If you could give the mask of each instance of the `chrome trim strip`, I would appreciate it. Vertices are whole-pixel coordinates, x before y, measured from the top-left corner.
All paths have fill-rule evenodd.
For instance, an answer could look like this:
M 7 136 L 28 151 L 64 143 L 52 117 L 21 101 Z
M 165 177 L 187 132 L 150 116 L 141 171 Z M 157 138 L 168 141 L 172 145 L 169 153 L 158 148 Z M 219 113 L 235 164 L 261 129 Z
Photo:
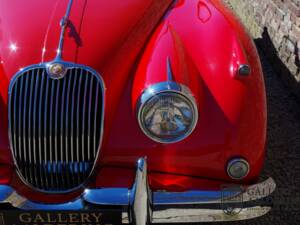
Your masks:
M 69 142 L 68 140 L 70 136 L 68 127 L 69 121 L 69 116 L 68 118 L 69 112 L 68 114 L 69 108 L 69 103 L 71 87 L 71 83 L 73 75 L 73 73 L 72 72 L 68 78 L 69 79 L 68 82 L 66 90 L 66 105 L 64 106 L 65 108 L 65 133 L 64 137 L 65 141 L 65 149 L 69 149 Z M 61 166 L 65 165 L 63 164 L 66 163 L 67 163 L 70 161 L 69 156 L 69 152 L 65 152 L 66 160 L 65 162 L 63 160 Z M 71 183 L 71 179 L 69 175 L 69 173 L 66 173 L 67 177 L 66 175 L 67 183 L 69 184 Z M 71 157 L 72 159 L 72 156 Z
M 56 170 L 55 168 L 56 173 L 56 177 L 58 177 L 58 161 L 59 163 L 58 154 L 59 156 L 58 147 L 58 122 L 59 124 L 58 117 L 59 111 L 58 102 L 60 95 L 60 85 L 62 85 L 58 82 L 56 85 L 56 89 L 55 110 L 55 114 L 54 121 L 55 119 L 54 126 L 55 126 L 53 132 L 54 130 L 54 145 L 55 155 L 54 153 L 55 160 L 55 164 Z M 58 178 L 62 180 L 64 179 Z M 52 127 L 52 124 L 51 125 Z
M 41 151 L 42 146 L 41 141 L 42 131 L 41 127 L 42 123 L 42 118 L 41 120 L 42 114 L 42 110 L 43 98 L 44 100 L 43 96 L 44 90 L 43 92 L 44 86 L 45 72 L 43 72 L 41 76 L 41 86 L 39 96 L 38 116 L 38 139 L 39 157 L 39 161 L 42 165 L 42 149 Z M 46 179 L 44 179 L 44 172 L 41 166 L 40 167 L 40 172 L 41 182 L 41 186 L 45 187 L 45 183 Z M 43 168 L 45 168 L 44 166 Z
M 94 130 L 93 134 L 94 133 L 93 137 L 94 145 L 94 151 L 98 151 L 96 142 L 96 138 L 97 134 L 96 135 L 97 129 L 97 117 L 98 109 L 99 93 L 99 87 L 97 84 L 96 91 L 95 104 L 96 104 L 94 108 L 95 108 L 94 117 Z M 94 153 L 95 155 L 95 152 Z
M 134 223 L 137 225 L 145 225 L 149 223 L 171 223 L 202 222 L 235 221 L 250 219 L 262 216 L 271 210 L 269 203 L 263 203 L 261 200 L 272 194 L 276 188 L 274 180 L 270 178 L 261 183 L 250 186 L 246 188 L 240 188 L 241 192 L 228 192 L 224 199 L 222 191 L 192 191 L 179 193 L 165 192 L 157 192 L 151 193 L 147 180 L 147 163 L 145 157 L 138 160 L 137 167 L 136 178 L 132 189 L 119 188 L 86 189 L 80 197 L 70 202 L 58 204 L 48 204 L 33 202 L 21 196 L 12 188 L 6 185 L 0 185 L 0 203 L 9 203 L 16 208 L 26 210 L 63 210 L 61 211 L 95 209 L 98 207 L 120 206 L 124 210 L 122 214 L 123 223 Z M 241 208 L 235 208 L 238 213 L 229 213 L 223 209 L 222 202 L 228 198 L 230 203 L 231 197 L 241 199 L 243 203 Z
M 83 209 L 82 199 L 80 198 L 73 200 L 75 201 L 59 204 L 46 204 L 34 202 L 28 200 L 21 196 L 12 188 L 8 186 L 2 185 L 0 185 L 0 202 L 3 203 L 8 203 L 12 205 L 14 207 L 18 209 L 27 210 L 59 210 L 63 211 L 70 210 L 79 210 Z
M 79 139 L 81 138 L 80 133 L 80 121 L 79 117 L 80 111 L 80 106 L 81 92 L 81 88 L 78 90 L 77 101 L 77 107 L 76 111 L 77 115 L 76 122 L 77 120 L 76 127 L 76 155 L 77 161 L 82 161 L 82 159 L 80 159 L 80 148 Z M 80 70 L 79 87 L 82 87 L 81 85 L 82 85 L 83 70 L 81 68 Z M 80 173 L 79 176 L 77 177 L 78 183 L 80 180 Z
M 79 126 L 80 123 L 79 122 L 80 105 L 81 89 L 81 88 L 78 90 L 77 97 L 77 106 L 76 110 L 77 115 L 76 122 L 77 120 L 76 129 L 76 151 L 77 149 L 76 154 L 77 160 L 79 161 L 79 132 L 80 131 Z M 79 87 L 81 87 L 82 81 L 83 71 L 84 70 L 80 70 Z
M 222 193 L 219 192 L 221 191 L 208 191 L 202 190 L 204 191 L 197 191 L 175 192 L 155 192 L 153 195 L 154 202 L 155 202 L 157 206 L 162 205 L 171 205 L 178 204 L 182 205 L 195 204 L 212 204 L 221 203 L 220 200 L 222 197 Z M 231 196 L 233 194 L 231 193 L 226 193 Z M 235 194 L 237 195 L 240 193 L 238 192 Z
M 61 132 L 60 141 L 60 149 L 64 149 L 66 138 L 65 140 L 65 135 L 62 134 L 65 132 L 64 126 L 65 124 L 65 115 L 64 117 L 65 109 L 65 95 L 67 83 L 67 79 L 64 79 L 63 84 L 62 95 L 63 97 L 61 103 L 61 115 L 60 128 Z M 64 156 L 65 151 L 61 151 L 61 158 L 63 162 L 65 158 Z M 65 186 L 65 181 L 66 180 L 62 179 L 62 185 Z
M 71 133 L 70 137 L 71 141 L 71 155 L 72 167 L 74 171 L 74 164 L 75 160 L 74 153 L 75 152 L 74 148 L 74 144 L 73 140 L 75 139 L 74 136 L 74 123 L 73 125 L 75 110 L 74 111 L 75 94 L 76 94 L 75 92 L 77 81 L 78 70 L 76 68 L 75 74 L 75 78 L 71 80 L 73 80 L 72 96 L 71 105 L 71 112 L 72 110 L 71 117 Z M 74 180 L 74 177 L 73 178 Z
M 15 91 L 14 94 L 14 109 L 16 109 L 17 99 L 17 94 L 16 92 L 18 91 Z M 16 146 L 16 135 L 14 135 L 13 142 L 13 146 Z M 16 122 L 14 122 L 13 127 L 13 132 L 16 133 Z M 13 115 L 14 121 L 16 121 L 16 110 L 14 110 Z M 16 155 L 18 154 L 16 153 L 18 152 L 14 151 Z M 18 89 L 18 86 L 16 86 L 16 89 Z
M 47 135 L 47 117 L 44 117 L 44 138 L 43 136 L 44 147 L 45 151 L 44 152 L 45 165 L 44 165 L 45 167 L 45 171 L 46 169 L 48 160 L 48 156 L 47 154 L 48 150 L 47 137 L 46 139 Z M 48 82 L 49 82 L 47 78 L 46 80 L 46 85 L 45 83 L 46 87 L 45 98 L 46 98 L 45 103 L 45 110 L 44 108 L 45 115 L 47 115 L 48 107 L 47 108 L 48 103 L 49 87 Z M 47 186 L 49 185 L 48 180 L 47 178 L 45 182 Z M 45 175 L 46 177 L 46 174 Z
M 90 204 L 96 205 L 113 206 L 128 206 L 130 203 L 129 195 L 130 197 L 130 191 L 126 188 L 106 188 L 102 189 L 86 189 L 83 194 L 83 197 L 84 201 Z
M 36 114 L 37 114 L 37 104 L 38 92 L 39 84 L 38 86 L 39 80 L 39 76 L 34 76 L 36 77 L 35 82 L 34 92 L 33 107 L 33 118 L 38 118 Z M 36 121 L 37 120 L 33 119 L 33 151 L 33 161 L 35 165 L 37 164 L 36 147 L 36 137 L 35 139 L 36 133 Z M 39 74 L 39 70 L 38 71 L 37 69 L 36 74 Z
M 52 171 L 53 169 L 53 159 L 52 150 L 53 152 L 52 139 L 53 138 L 52 136 L 53 116 L 53 103 L 55 95 L 54 92 L 54 84 L 53 82 L 51 86 L 50 103 L 50 112 L 49 129 L 49 140 L 50 138 L 49 147 L 49 158 L 50 162 L 51 184 L 53 188 L 55 186 L 53 176 L 54 176 Z M 58 163 L 55 163 L 55 167 L 57 164 Z
M 69 108 L 69 104 L 71 84 L 72 79 L 73 75 L 73 73 L 72 72 L 68 78 L 69 80 L 68 79 L 67 91 L 66 98 L 65 115 L 65 136 L 64 134 L 65 140 L 65 148 L 68 149 L 68 139 L 70 134 L 69 133 L 68 127 L 69 119 L 68 115 L 70 114 L 68 112 Z M 69 155 L 67 151 L 66 158 L 66 162 L 69 162 Z M 72 161 L 72 157 L 71 155 L 71 159 Z
M 92 99 L 93 83 L 93 76 L 90 80 L 89 90 L 89 94 L 88 109 L 88 116 L 89 114 L 88 121 L 88 136 L 89 138 L 87 140 L 88 157 L 88 161 L 89 161 L 91 156 L 90 155 L 90 145 L 91 129 L 91 115 Z
M 83 112 L 83 118 L 85 118 L 86 108 L 86 101 L 87 93 L 88 85 L 88 81 L 87 76 L 83 76 L 85 77 L 85 82 L 84 95 L 83 110 L 82 108 Z M 82 132 L 82 149 L 85 149 L 85 143 L 84 132 Z M 82 123 L 82 130 L 85 130 L 85 120 L 83 120 Z M 82 152 L 82 160 L 85 161 L 86 159 L 85 160 L 85 155 L 83 151 Z
M 76 69 L 75 73 L 75 77 L 73 80 L 72 96 L 71 101 L 71 133 L 70 137 L 71 143 L 71 166 L 73 171 L 75 171 L 75 167 L 79 165 L 77 163 L 75 166 L 75 162 L 77 162 L 74 155 L 75 154 L 74 141 L 75 140 L 74 133 L 74 122 L 73 124 L 75 113 L 74 107 L 75 97 L 75 92 L 77 81 L 78 69 Z M 73 183 L 76 183 L 76 181 L 78 177 L 75 178 L 73 175 L 72 178 Z M 78 123 L 78 121 L 75 122 Z
M 268 213 L 271 209 L 271 207 L 262 207 L 258 206 L 256 207 L 252 207 L 243 209 L 236 215 L 229 215 L 225 214 L 223 210 L 205 209 L 190 209 L 186 210 L 182 209 L 181 210 L 175 209 L 170 209 L 159 211 L 155 211 L 153 217 L 152 223 L 191 223 L 214 222 L 221 222 L 238 221 L 252 219 L 263 216 Z
M 20 122 L 22 117 L 22 110 L 21 110 L 24 98 L 23 92 L 23 88 L 24 78 L 23 76 L 21 80 L 20 96 L 19 109 L 19 113 L 18 117 L 19 123 L 18 132 L 19 132 L 18 136 L 19 152 L 20 153 L 18 153 L 21 160 L 24 160 L 22 156 L 22 145 L 21 140 L 22 132 L 21 134 L 22 130 L 22 126 L 20 125 L 24 124 Z M 23 168 L 22 169 L 23 171 Z
M 28 84 L 28 80 L 29 72 L 26 72 L 23 78 L 23 79 L 27 78 L 25 84 L 24 102 L 23 122 L 23 136 L 26 132 L 26 123 L 27 119 L 26 118 L 27 112 L 28 110 L 26 108 L 27 104 Z M 27 144 L 25 139 L 23 139 L 23 143 L 24 151 L 23 149 L 24 156 L 24 160 L 26 163 L 27 159 L 27 153 L 26 155 L 27 148 Z M 23 165 L 25 174 L 28 178 L 29 170 L 30 170 L 27 165 Z M 10 138 L 11 140 L 11 132 L 9 132 Z M 9 105 L 9 112 L 11 109 L 11 107 Z M 15 164 L 16 166 L 16 162 L 15 160 Z M 10 116 L 10 112 L 9 113 Z
M 31 180 L 30 183 L 34 183 L 33 182 L 34 179 L 36 182 L 36 177 L 34 173 L 33 172 L 32 167 L 33 159 L 32 161 L 33 156 L 32 149 L 32 128 L 31 123 L 32 105 L 32 100 L 33 90 L 34 78 L 32 78 L 33 74 L 33 71 L 31 71 L 30 76 L 30 86 L 29 103 L 29 111 L 28 130 L 29 135 L 28 139 L 29 145 L 28 144 L 29 154 L 29 163 L 30 163 L 29 167 L 29 171 L 31 176 Z
M 170 57 L 167 57 L 167 77 L 169 82 L 172 82 L 174 80 L 172 68 L 171 63 Z

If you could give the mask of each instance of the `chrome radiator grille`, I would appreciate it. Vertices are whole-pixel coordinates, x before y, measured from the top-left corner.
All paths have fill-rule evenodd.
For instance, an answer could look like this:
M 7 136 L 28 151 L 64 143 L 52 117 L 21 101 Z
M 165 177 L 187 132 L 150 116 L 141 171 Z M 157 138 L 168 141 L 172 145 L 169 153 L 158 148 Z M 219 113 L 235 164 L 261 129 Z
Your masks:
M 100 146 L 102 121 L 103 119 L 103 85 L 98 75 L 90 70 L 83 67 L 73 67 L 68 69 L 66 75 L 60 79 L 53 79 L 48 76 L 46 68 L 42 66 L 38 66 L 23 71 L 13 79 L 10 86 L 9 101 L 9 123 L 10 131 L 9 133 L 12 151 L 19 175 L 26 183 L 35 188 L 42 191 L 59 192 L 69 191 L 83 184 L 91 173 L 97 157 Z

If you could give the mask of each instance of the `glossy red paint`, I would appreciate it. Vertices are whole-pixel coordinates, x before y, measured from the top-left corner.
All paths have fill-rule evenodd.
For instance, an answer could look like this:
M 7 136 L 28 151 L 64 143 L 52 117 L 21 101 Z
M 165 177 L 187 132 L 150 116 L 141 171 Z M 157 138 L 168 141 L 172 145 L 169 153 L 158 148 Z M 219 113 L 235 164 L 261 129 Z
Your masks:
M 131 0 L 121 1 L 116 4 L 112 1 L 96 1 L 74 0 L 70 18 L 72 26 L 67 32 L 63 54 L 65 60 L 87 65 L 98 71 L 104 79 L 106 90 L 105 122 L 103 143 L 98 162 L 97 175 L 90 180 L 90 186 L 131 186 L 134 175 L 135 162 L 139 157 L 147 156 L 150 172 L 150 182 L 153 189 L 178 190 L 204 188 L 206 183 L 210 183 L 207 188 L 217 188 L 223 182 L 233 182 L 226 173 L 225 167 L 229 159 L 240 155 L 250 162 L 251 172 L 243 182 L 250 183 L 257 179 L 263 164 L 266 133 L 266 105 L 264 83 L 259 59 L 254 45 L 242 26 L 220 0 L 179 0 L 166 12 L 172 0 Z M 24 6 L 20 1 L 0 0 L 0 116 L 0 164 L 9 167 L 13 165 L 7 133 L 7 97 L 9 83 L 14 74 L 22 67 L 52 60 L 55 55 L 60 33 L 59 22 L 66 10 L 67 0 L 60 1 L 46 0 L 41 4 L 34 0 L 28 0 Z M 141 132 L 136 119 L 136 103 L 143 90 L 152 84 L 166 80 L 166 57 L 170 57 L 175 80 L 188 86 L 197 99 L 200 117 L 197 127 L 191 136 L 179 143 L 169 145 L 156 143 L 148 138 Z M 63 196 L 49 196 L 35 192 L 25 186 L 15 176 L 12 183 L 20 193 L 36 201 L 53 202 L 64 201 L 78 195 L 81 191 Z M 248 63 L 253 70 L 250 76 L 240 79 L 237 75 L 238 65 Z

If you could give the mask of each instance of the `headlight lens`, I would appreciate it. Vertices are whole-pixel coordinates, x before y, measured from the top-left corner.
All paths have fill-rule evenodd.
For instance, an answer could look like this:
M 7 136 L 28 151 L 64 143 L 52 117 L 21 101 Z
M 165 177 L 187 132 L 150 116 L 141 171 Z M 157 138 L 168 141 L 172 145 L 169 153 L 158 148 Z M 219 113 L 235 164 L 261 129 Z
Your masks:
M 140 107 L 139 116 L 139 122 L 142 129 L 145 134 L 150 138 L 158 142 L 163 143 L 174 143 L 182 140 L 192 133 L 196 125 L 198 117 L 198 112 L 194 100 L 180 93 L 169 91 L 168 91 L 155 94 L 150 98 Z

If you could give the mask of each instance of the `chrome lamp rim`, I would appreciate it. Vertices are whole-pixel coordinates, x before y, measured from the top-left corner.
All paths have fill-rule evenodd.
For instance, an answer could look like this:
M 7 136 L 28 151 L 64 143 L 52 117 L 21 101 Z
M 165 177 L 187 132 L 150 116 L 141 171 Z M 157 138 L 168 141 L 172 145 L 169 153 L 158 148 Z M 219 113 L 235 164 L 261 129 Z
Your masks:
M 142 131 L 147 137 L 156 142 L 163 144 L 171 144 L 176 143 L 182 141 L 191 135 L 195 129 L 198 123 L 199 116 L 198 107 L 196 100 L 191 91 L 187 86 L 171 81 L 167 81 L 151 85 L 145 89 L 139 99 L 137 106 L 137 117 L 139 125 Z M 169 139 L 164 139 L 156 137 L 148 132 L 143 123 L 142 118 L 144 107 L 152 98 L 159 95 L 164 93 L 168 93 L 175 94 L 179 96 L 189 102 L 192 107 L 193 113 L 193 118 L 192 125 L 186 133 L 175 138 Z
M 234 180 L 238 180 L 236 181 L 242 180 L 247 177 L 250 172 L 250 165 L 248 161 L 246 159 L 242 158 L 237 158 L 237 157 L 232 159 L 228 162 L 227 167 L 227 173 L 230 178 Z M 235 163 L 239 162 L 244 163 L 247 167 L 247 173 L 243 176 L 238 178 L 231 175 L 230 170 L 230 169 Z

